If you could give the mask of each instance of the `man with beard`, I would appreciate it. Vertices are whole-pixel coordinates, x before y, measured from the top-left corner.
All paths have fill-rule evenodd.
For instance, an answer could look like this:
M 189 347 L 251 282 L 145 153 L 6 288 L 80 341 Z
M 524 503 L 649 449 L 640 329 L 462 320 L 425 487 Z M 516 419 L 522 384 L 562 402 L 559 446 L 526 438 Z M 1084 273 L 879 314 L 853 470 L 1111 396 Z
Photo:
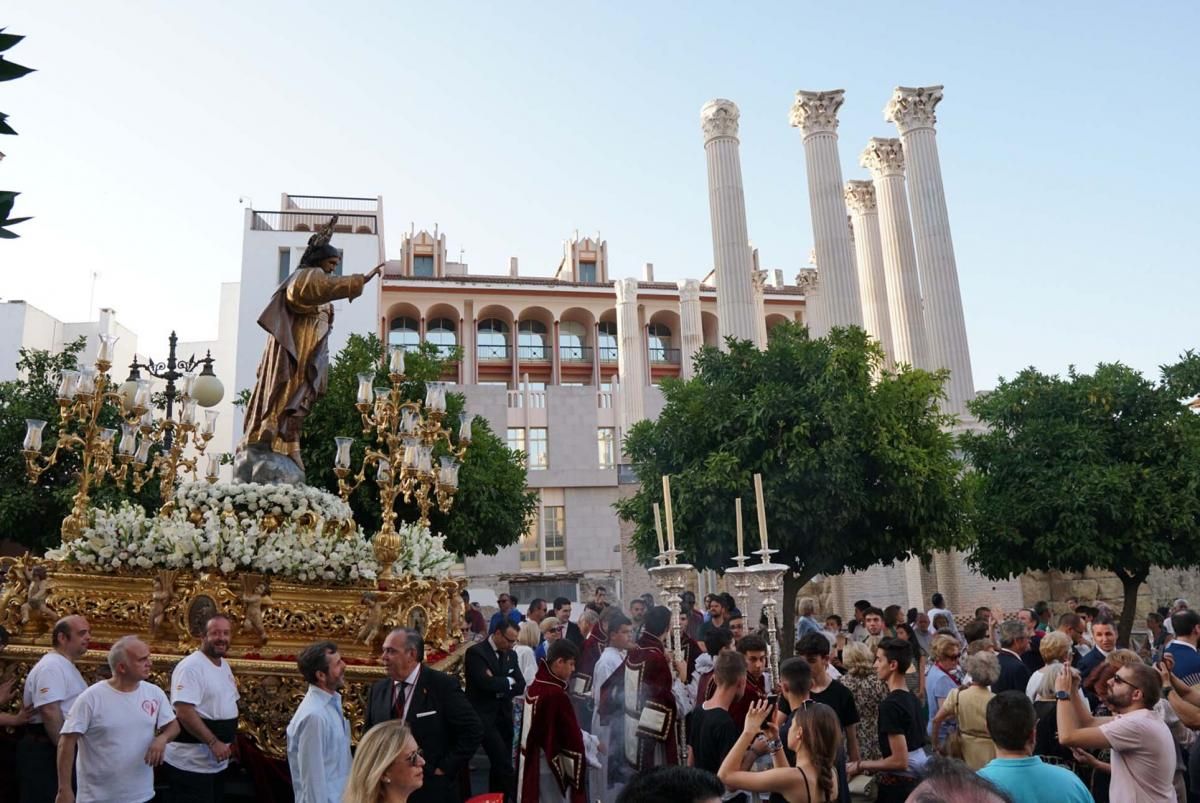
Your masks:
M 182 659 L 171 674 L 170 697 L 181 729 L 176 741 L 167 746 L 165 756 L 166 769 L 170 790 L 169 800 L 175 803 L 219 803 L 224 797 L 223 774 L 228 765 L 233 743 L 236 739 L 239 694 L 234 676 L 225 658 L 231 639 L 231 623 L 228 617 L 218 614 L 208 620 L 199 650 Z
M 678 724 L 691 708 L 691 700 L 681 680 L 687 675 L 686 660 L 672 662 L 665 639 L 671 627 L 671 611 L 663 606 L 656 606 L 647 613 L 643 633 L 636 644 L 627 654 L 624 665 L 624 731 L 623 745 L 627 764 L 636 772 L 643 772 L 656 767 L 679 763 L 681 747 Z
M 344 686 L 345 663 L 333 641 L 319 641 L 304 649 L 297 658 L 297 666 L 308 686 L 307 692 L 287 727 L 287 762 L 297 803 L 340 803 L 351 768 L 350 727 L 344 713 L 340 691 Z
M 548 648 L 546 659 L 540 664 L 536 677 L 526 690 L 520 747 L 519 800 L 525 803 L 586 803 L 585 784 L 585 766 L 596 766 L 597 738 L 581 730 L 566 687 L 575 669 L 576 649 L 568 640 L 558 640 Z
M 623 664 L 627 650 L 634 645 L 631 620 L 617 612 L 608 619 L 609 640 L 594 669 L 592 689 L 593 695 L 593 713 L 589 730 L 605 747 L 607 756 L 601 760 L 601 767 L 592 771 L 590 781 L 591 797 L 611 800 L 620 792 L 621 783 L 614 772 L 611 759 L 619 761 L 622 738 Z

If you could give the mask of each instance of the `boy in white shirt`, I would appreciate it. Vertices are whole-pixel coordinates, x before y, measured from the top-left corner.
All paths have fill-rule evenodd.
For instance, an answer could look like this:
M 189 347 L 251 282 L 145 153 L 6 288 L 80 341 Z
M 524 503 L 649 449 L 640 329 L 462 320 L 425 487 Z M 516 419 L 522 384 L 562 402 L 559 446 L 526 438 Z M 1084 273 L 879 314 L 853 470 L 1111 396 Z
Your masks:
M 56 803 L 144 803 L 155 797 L 153 767 L 162 763 L 166 745 L 178 735 L 179 726 L 167 696 L 160 688 L 146 681 L 151 671 L 150 648 L 134 635 L 118 639 L 109 652 L 108 662 L 113 674 L 112 679 L 93 685 L 80 694 L 71 708 L 61 730 L 57 760 L 59 787 Z M 71 793 L 72 764 L 77 775 L 78 793 Z

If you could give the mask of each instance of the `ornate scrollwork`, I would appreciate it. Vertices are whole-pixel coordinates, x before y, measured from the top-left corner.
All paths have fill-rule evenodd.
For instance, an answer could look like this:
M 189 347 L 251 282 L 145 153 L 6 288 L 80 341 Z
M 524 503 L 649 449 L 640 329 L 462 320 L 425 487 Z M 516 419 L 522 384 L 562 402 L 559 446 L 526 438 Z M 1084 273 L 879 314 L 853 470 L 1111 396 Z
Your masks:
M 715 99 L 706 103 L 701 110 L 701 123 L 705 144 L 716 138 L 737 138 L 739 129 L 739 121 L 740 113 L 736 104 L 732 101 L 725 99 Z
M 838 111 L 844 102 L 844 90 L 839 89 L 828 91 L 797 91 L 795 100 L 790 112 L 789 119 L 791 126 L 800 128 L 804 137 L 819 133 L 836 133 L 839 122 L 837 116 Z
M 919 128 L 933 128 L 936 123 L 935 108 L 943 98 L 943 85 L 924 87 L 896 87 L 891 98 L 884 110 L 885 121 L 894 123 L 902 135 Z
M 867 146 L 860 156 L 860 165 L 870 170 L 874 179 L 892 175 L 903 175 L 905 166 L 903 148 L 900 140 L 896 138 L 877 138 L 870 138 Z

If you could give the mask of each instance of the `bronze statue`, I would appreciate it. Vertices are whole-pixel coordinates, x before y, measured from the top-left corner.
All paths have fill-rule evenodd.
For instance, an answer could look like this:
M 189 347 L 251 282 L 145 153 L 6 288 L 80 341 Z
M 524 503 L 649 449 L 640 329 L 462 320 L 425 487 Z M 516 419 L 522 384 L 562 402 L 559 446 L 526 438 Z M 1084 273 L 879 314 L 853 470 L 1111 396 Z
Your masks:
M 336 215 L 312 237 L 296 271 L 281 282 L 257 322 L 269 334 L 257 372 L 257 381 L 245 411 L 244 435 L 235 472 L 240 481 L 303 483 L 303 470 L 299 440 L 304 418 L 327 388 L 328 340 L 334 315 L 331 301 L 344 298 L 352 300 L 362 294 L 364 285 L 381 272 L 382 263 L 367 273 L 339 277 L 332 275 L 340 262 L 338 251 L 329 244 L 338 217 Z M 263 470 L 259 466 L 270 463 L 270 451 L 290 458 L 298 471 L 272 469 Z

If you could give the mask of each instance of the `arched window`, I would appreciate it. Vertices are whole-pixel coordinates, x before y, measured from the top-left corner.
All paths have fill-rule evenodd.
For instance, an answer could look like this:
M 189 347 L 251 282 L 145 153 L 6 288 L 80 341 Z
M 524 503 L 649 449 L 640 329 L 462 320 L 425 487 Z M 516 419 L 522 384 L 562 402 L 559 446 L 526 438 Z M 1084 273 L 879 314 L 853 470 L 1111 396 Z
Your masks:
M 618 357 L 618 339 L 616 322 L 601 321 L 598 325 L 598 338 L 597 347 L 599 351 L 599 359 L 603 362 L 616 362 Z
M 509 356 L 509 325 L 500 319 L 486 319 L 478 322 L 477 349 L 478 358 L 482 360 L 506 360 Z
M 440 355 L 446 356 L 450 354 L 457 345 L 456 326 L 453 320 L 446 318 L 435 318 L 427 323 L 426 332 L 426 341 L 438 346 Z
M 590 350 L 586 348 L 586 330 L 584 324 L 573 321 L 562 321 L 559 326 L 559 339 L 560 359 L 569 362 L 590 362 L 591 358 Z
M 547 340 L 547 327 L 539 321 L 535 320 L 519 321 L 518 330 L 518 345 L 520 358 L 526 360 L 545 360 L 549 358 L 546 346 Z
M 410 317 L 401 316 L 392 319 L 389 329 L 389 345 L 396 346 L 403 346 L 406 351 L 414 351 L 418 348 L 420 340 L 418 320 Z
M 661 323 L 652 323 L 647 328 L 649 356 L 651 362 L 667 362 L 670 353 L 671 339 L 671 330 Z

